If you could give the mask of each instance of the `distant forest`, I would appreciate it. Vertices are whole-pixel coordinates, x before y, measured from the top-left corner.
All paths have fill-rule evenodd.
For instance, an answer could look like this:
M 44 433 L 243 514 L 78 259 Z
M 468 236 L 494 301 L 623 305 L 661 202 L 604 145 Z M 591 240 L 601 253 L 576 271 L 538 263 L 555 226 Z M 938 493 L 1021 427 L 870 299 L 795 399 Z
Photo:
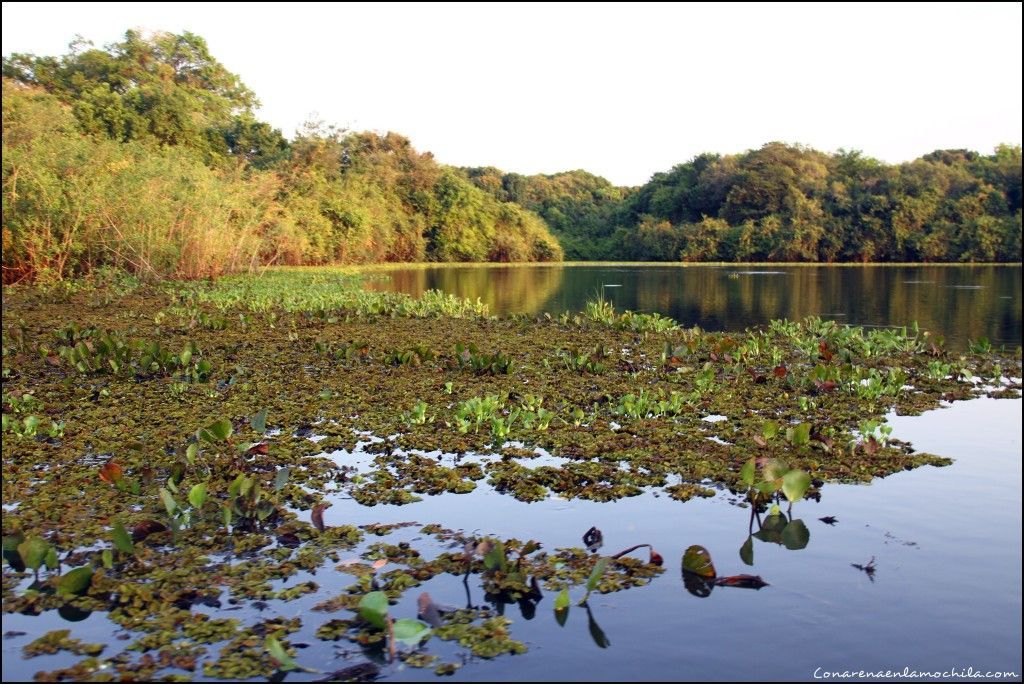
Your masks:
M 889 165 L 848 150 L 832 154 L 777 142 L 737 155 L 702 154 L 634 188 L 618 187 L 585 171 L 526 176 L 492 168 L 451 168 L 416 150 L 403 135 L 345 131 L 321 124 L 308 125 L 291 140 L 255 116 L 256 95 L 212 57 L 204 40 L 192 33 L 146 35 L 129 30 L 123 40 L 100 49 L 78 40 L 60 57 L 13 54 L 3 58 L 3 282 L 58 280 L 113 266 L 146 277 L 209 278 L 270 264 L 340 264 L 395 261 L 554 261 L 563 260 L 910 262 L 1021 261 L 1021 146 L 1000 145 L 990 156 L 967 150 L 937 150 L 909 163 Z

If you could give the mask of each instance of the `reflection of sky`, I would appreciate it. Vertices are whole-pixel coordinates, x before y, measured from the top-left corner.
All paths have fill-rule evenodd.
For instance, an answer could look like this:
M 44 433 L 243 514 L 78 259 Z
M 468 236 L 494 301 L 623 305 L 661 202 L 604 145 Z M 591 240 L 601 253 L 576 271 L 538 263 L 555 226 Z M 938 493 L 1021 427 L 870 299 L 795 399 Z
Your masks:
M 910 325 L 916 320 L 922 329 L 944 335 L 950 348 L 965 349 L 969 340 L 986 336 L 995 344 L 1019 345 L 1021 341 L 1021 267 L 971 266 L 878 266 L 745 268 L 736 264 L 723 266 L 516 266 L 448 266 L 389 270 L 392 280 L 373 285 L 418 295 L 431 288 L 474 299 L 479 296 L 496 314 L 580 311 L 587 301 L 602 293 L 620 309 L 656 312 L 671 316 L 687 326 L 698 325 L 709 330 L 741 329 L 777 318 L 799 319 L 811 315 L 841 318 L 844 323 L 875 326 Z

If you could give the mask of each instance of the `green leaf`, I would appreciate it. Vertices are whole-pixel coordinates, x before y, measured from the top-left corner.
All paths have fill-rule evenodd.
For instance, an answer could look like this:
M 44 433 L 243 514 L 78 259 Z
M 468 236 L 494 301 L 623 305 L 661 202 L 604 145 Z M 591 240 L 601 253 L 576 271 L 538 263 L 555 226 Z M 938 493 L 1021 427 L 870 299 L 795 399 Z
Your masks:
M 416 619 L 403 618 L 395 621 L 393 625 L 393 631 L 395 640 L 411 647 L 418 645 L 424 639 L 430 635 L 432 631 L 428 625 Z
M 274 637 L 268 636 L 265 641 L 265 648 L 269 655 L 277 662 L 279 671 L 290 671 L 298 668 L 297 664 L 287 653 L 285 649 L 279 641 Z
M 187 343 L 184 348 L 180 356 L 180 362 L 182 367 L 187 366 L 190 362 L 192 358 L 193 352 L 190 344 Z
M 783 478 L 782 491 L 790 502 L 801 500 L 811 485 L 811 479 L 808 473 L 796 469 L 792 469 Z
M 374 626 L 380 629 L 384 629 L 386 624 L 386 618 L 388 610 L 388 599 L 386 594 L 381 591 L 375 591 L 367 594 L 361 599 L 358 608 L 361 617 Z
M 202 507 L 207 497 L 207 483 L 203 482 L 193 486 L 189 492 L 188 499 L 193 508 L 198 509 Z
M 507 564 L 503 543 L 499 541 L 494 543 L 491 549 L 484 557 L 484 565 L 489 570 L 500 570 L 505 571 Z
M 281 491 L 286 484 L 290 475 L 290 468 L 286 466 L 281 468 L 275 473 L 274 486 L 275 491 Z
M 744 464 L 740 471 L 741 481 L 745 483 L 748 487 L 753 486 L 755 477 L 756 467 L 756 459 L 752 457 Z
M 764 438 L 768 441 L 777 435 L 779 431 L 779 426 L 776 422 L 768 421 L 763 427 L 762 433 Z
M 25 565 L 17 549 L 20 544 L 24 541 L 24 537 L 20 533 L 15 535 L 3 536 L 3 557 L 17 573 L 25 570 Z
M 790 550 L 799 550 L 804 548 L 809 544 L 810 532 L 802 520 L 795 520 L 786 525 L 782 532 L 782 542 L 785 547 Z
M 109 549 L 103 549 L 101 553 L 101 559 L 103 567 L 107 569 L 113 569 L 113 552 Z
M 223 441 L 227 439 L 232 435 L 233 429 L 231 422 L 226 419 L 221 419 L 206 427 L 218 440 Z
M 598 585 L 611 559 L 607 557 L 601 557 L 595 564 L 587 581 L 586 586 L 588 592 L 593 591 Z
M 775 482 L 765 481 L 754 484 L 755 489 L 762 494 L 767 495 L 771 495 L 777 490 L 777 486 Z
M 198 443 L 192 442 L 194 443 L 189 444 L 186 450 L 185 455 L 187 461 L 190 465 L 194 465 L 195 459 L 198 452 Z
M 116 549 L 122 552 L 130 554 L 134 554 L 134 545 L 131 537 L 122 524 L 116 523 L 113 528 L 112 533 L 112 537 L 113 543 Z
M 741 559 L 746 565 L 751 566 L 753 565 L 753 556 L 754 552 L 753 543 L 753 537 L 749 535 L 747 539 L 741 547 L 739 554 Z
M 93 575 L 93 570 L 91 566 L 83 566 L 72 570 L 60 577 L 57 583 L 57 593 L 63 595 L 75 595 L 83 593 L 87 590 L 91 583 Z
M 802 446 L 808 444 L 810 435 L 811 423 L 799 423 L 801 424 L 787 428 L 786 435 L 787 440 L 791 442 L 795 446 Z
M 703 577 L 713 578 L 717 575 L 709 552 L 703 546 L 697 545 L 692 545 L 686 549 L 683 559 L 683 569 Z
M 263 434 L 266 432 L 266 421 L 268 412 L 268 408 L 264 408 L 256 414 L 250 417 L 250 425 L 254 431 Z
M 13 535 L 6 535 L 2 537 L 2 548 L 3 552 L 9 552 L 16 551 L 18 546 L 25 540 L 22 534 L 18 533 Z
M 173 498 L 172 494 L 166 488 L 160 488 L 159 493 L 167 511 L 168 515 L 173 517 L 178 508 L 176 503 Z
M 55 547 L 51 546 L 48 550 L 44 560 L 46 567 L 51 570 L 56 570 L 59 566 L 59 560 L 56 549 Z
M 563 588 L 556 597 L 554 601 L 554 611 L 563 611 L 568 609 L 570 605 L 570 596 L 567 588 Z
M 33 571 L 37 571 L 42 564 L 50 547 L 46 541 L 38 537 L 30 537 L 18 545 L 17 550 L 25 566 Z
M 773 482 L 782 478 L 785 473 L 789 471 L 788 467 L 783 461 L 776 459 L 770 459 L 764 466 L 762 470 L 765 480 L 768 481 Z

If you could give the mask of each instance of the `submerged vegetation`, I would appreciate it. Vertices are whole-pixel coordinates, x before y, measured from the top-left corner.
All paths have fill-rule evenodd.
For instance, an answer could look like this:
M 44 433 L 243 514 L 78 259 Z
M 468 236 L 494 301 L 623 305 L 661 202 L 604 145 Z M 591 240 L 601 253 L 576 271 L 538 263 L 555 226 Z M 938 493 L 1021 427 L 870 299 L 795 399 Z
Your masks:
M 673 261 L 1019 261 L 1021 257 L 1021 148 L 1002 145 L 990 156 L 964 150 L 938 150 L 906 164 L 888 165 L 853 152 L 826 153 L 776 142 L 738 155 L 703 154 L 635 188 L 621 188 L 584 171 L 528 176 L 485 168 L 458 169 L 440 164 L 399 134 L 343 131 L 316 121 L 290 139 L 255 117 L 256 95 L 212 56 L 202 37 L 128 31 L 123 40 L 100 49 L 78 39 L 62 57 L 13 54 L 3 59 L 3 282 L 54 281 L 113 266 L 143 277 L 211 278 L 264 266 L 426 261 L 540 261 L 614 259 Z
M 261 277 L 144 285 L 129 279 L 4 289 L 3 611 L 31 615 L 53 612 L 72 622 L 100 612 L 127 637 L 123 647 L 56 630 L 27 642 L 25 656 L 66 651 L 83 659 L 39 679 L 187 677 L 246 678 L 324 667 L 303 657 L 301 638 L 351 644 L 366 660 L 329 676 L 338 679 L 377 677 L 390 662 L 450 674 L 469 661 L 525 653 L 530 646 L 514 636 L 502 606 L 515 604 L 529 620 L 547 592 L 559 625 L 584 608 L 591 638 L 602 649 L 611 643 L 597 623 L 591 595 L 641 587 L 664 571 L 662 556 L 642 542 L 613 555 L 600 555 L 602 533 L 586 531 L 583 548 L 546 548 L 543 540 L 518 540 L 431 524 L 351 525 L 356 507 L 407 504 L 431 495 L 481 493 L 533 502 L 555 497 L 607 501 L 647 494 L 682 500 L 721 494 L 751 512 L 739 558 L 752 565 L 755 540 L 797 551 L 807 546 L 811 532 L 792 511 L 832 480 L 859 482 L 922 465 L 949 462 L 892 438 L 882 418 L 891 409 L 911 414 L 975 395 L 1019 396 L 1020 358 L 978 339 L 967 353 L 950 353 L 936 336 L 914 329 L 867 329 L 812 318 L 727 334 L 686 328 L 663 316 L 622 312 L 598 299 L 577 315 L 495 318 L 482 305 L 436 294 L 421 299 L 364 291 L 354 277 L 329 270 L 282 270 Z M 700 597 L 717 587 L 764 588 L 759 575 L 717 576 L 707 551 L 696 545 L 683 554 L 683 585 Z M 444 576 L 480 587 L 492 607 L 438 605 L 422 586 Z M 271 602 L 306 606 L 287 617 L 259 614 Z M 340 592 L 331 572 L 351 577 Z

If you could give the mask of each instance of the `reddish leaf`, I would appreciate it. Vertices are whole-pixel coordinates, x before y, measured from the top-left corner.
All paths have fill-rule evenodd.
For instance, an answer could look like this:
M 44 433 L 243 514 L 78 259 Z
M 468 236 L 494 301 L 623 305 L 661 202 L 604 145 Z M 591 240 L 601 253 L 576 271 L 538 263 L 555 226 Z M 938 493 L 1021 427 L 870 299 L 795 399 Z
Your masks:
M 755 384 L 761 384 L 766 382 L 766 377 L 762 374 L 758 373 L 750 368 L 745 369 L 750 375 L 752 379 Z
M 112 484 L 119 482 L 123 476 L 123 470 L 119 465 L 112 461 L 109 461 L 99 468 L 99 478 L 105 482 Z
M 332 504 L 321 503 L 314 505 L 311 514 L 311 520 L 314 527 L 319 531 L 323 532 L 325 529 L 325 525 L 323 519 L 323 511 Z
M 826 392 L 830 392 L 835 390 L 836 385 L 835 381 L 828 380 L 823 382 L 817 382 L 816 385 L 819 391 Z
M 142 541 L 152 534 L 166 531 L 168 528 L 160 522 L 150 520 L 146 520 L 134 525 L 132 532 L 132 538 L 133 542 L 138 542 Z
M 663 557 L 651 547 L 650 554 L 649 563 L 654 565 L 661 566 L 663 565 Z
M 831 361 L 833 354 L 829 348 L 825 340 L 821 340 L 819 343 L 819 356 L 827 362 Z
M 268 443 L 258 443 L 250 447 L 247 451 L 247 455 L 267 455 L 269 451 Z
M 768 583 L 764 582 L 760 576 L 744 574 L 722 577 L 715 580 L 715 586 L 724 586 L 755 589 L 759 589 L 765 586 L 769 586 Z
M 372 564 L 373 570 L 378 570 L 387 565 L 388 561 L 385 559 L 378 559 Z
M 773 374 L 778 378 L 785 378 L 787 374 L 787 369 L 784 365 L 780 365 L 773 369 Z
M 45 362 L 50 365 L 55 367 L 62 365 L 59 357 L 53 354 L 45 356 Z

